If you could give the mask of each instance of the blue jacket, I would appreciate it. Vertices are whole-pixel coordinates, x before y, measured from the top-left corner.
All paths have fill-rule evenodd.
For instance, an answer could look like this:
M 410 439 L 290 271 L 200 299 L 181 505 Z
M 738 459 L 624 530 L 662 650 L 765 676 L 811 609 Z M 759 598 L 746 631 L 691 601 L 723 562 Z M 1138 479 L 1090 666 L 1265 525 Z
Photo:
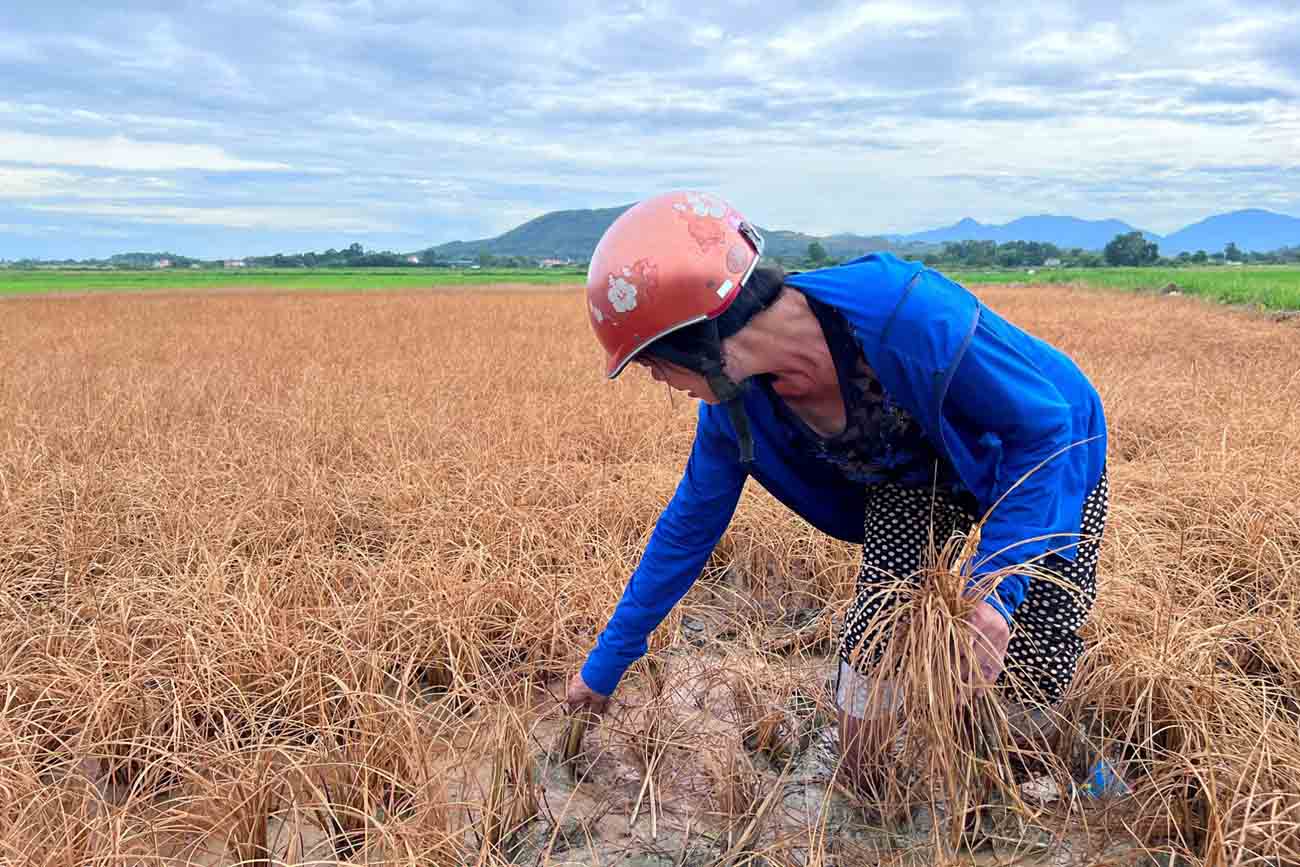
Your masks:
M 886 391 L 919 423 L 985 512 L 1003 498 L 982 528 L 972 579 L 1056 552 L 1072 561 L 1080 529 L 1083 500 L 1105 470 L 1106 428 L 1100 397 L 1082 372 L 1062 352 L 1006 322 L 964 288 L 931 269 L 884 254 L 873 254 L 840 266 L 788 276 L 785 283 L 838 309 L 847 319 L 867 361 Z M 611 694 L 627 667 L 646 652 L 648 636 L 695 581 L 731 519 L 748 475 L 815 527 L 840 540 L 863 542 L 864 486 L 849 481 L 828 464 L 807 459 L 761 389 L 749 389 L 744 399 L 754 438 L 755 460 L 747 469 L 739 461 L 735 432 L 724 408 L 701 403 L 693 448 L 677 490 L 661 517 L 615 611 L 581 671 L 585 682 L 598 693 Z M 1029 579 L 1014 573 L 1003 579 L 989 599 L 1008 619 L 1023 599 Z

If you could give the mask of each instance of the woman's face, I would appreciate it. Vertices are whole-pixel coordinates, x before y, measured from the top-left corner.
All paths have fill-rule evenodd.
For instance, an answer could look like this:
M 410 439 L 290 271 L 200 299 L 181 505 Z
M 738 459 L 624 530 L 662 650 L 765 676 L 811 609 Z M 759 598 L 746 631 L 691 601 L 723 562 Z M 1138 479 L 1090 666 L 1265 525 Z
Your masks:
M 712 405 L 719 402 L 713 393 L 704 376 L 682 366 L 650 356 L 641 355 L 635 359 L 636 363 L 648 368 L 653 379 L 658 382 L 666 383 L 670 388 L 685 392 L 691 397 L 700 399 Z

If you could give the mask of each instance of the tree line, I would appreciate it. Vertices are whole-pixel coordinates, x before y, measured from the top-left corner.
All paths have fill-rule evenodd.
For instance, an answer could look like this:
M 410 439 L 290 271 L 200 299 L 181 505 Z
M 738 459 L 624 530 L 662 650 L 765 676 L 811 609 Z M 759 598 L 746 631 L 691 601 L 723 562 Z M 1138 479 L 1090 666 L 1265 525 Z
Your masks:
M 485 252 L 463 257 L 449 257 L 432 248 L 416 253 L 368 250 L 359 243 L 353 243 L 347 247 L 339 249 L 330 248 L 320 252 L 280 253 L 263 256 L 243 257 L 237 260 L 243 267 L 287 269 L 298 268 L 397 268 L 473 266 L 497 268 L 534 268 L 542 261 L 537 257 L 493 255 Z M 5 267 L 19 269 L 60 267 L 133 270 L 138 269 L 156 269 L 164 262 L 168 268 L 179 269 L 189 268 L 218 269 L 226 267 L 229 260 L 204 260 L 165 252 L 120 254 L 104 259 L 82 259 L 48 260 L 23 259 L 4 263 Z
M 1049 242 L 1027 241 L 996 242 L 989 240 L 968 240 L 944 243 L 940 248 L 924 252 L 920 257 L 927 265 L 979 269 L 997 268 L 1056 267 L 1086 268 L 1196 265 L 1234 263 L 1267 264 L 1300 264 L 1300 246 L 1284 248 L 1266 253 L 1242 251 L 1235 242 L 1229 242 L 1223 250 L 1210 253 L 1200 249 L 1194 253 L 1184 251 L 1173 257 L 1161 256 L 1157 242 L 1150 240 L 1139 231 L 1116 235 L 1101 251 L 1059 247 Z M 805 257 L 799 261 L 786 261 L 781 264 L 799 267 L 821 267 L 838 264 L 843 260 L 830 257 L 821 242 L 809 242 Z
M 944 243 L 941 247 L 916 254 L 903 250 L 905 257 L 922 259 L 927 265 L 973 269 L 1058 267 L 1081 268 L 1197 265 L 1235 263 L 1264 264 L 1300 264 L 1300 245 L 1264 253 L 1243 251 L 1232 241 L 1221 251 L 1182 252 L 1172 258 L 1160 255 L 1158 244 L 1136 231 L 1115 236 L 1102 251 L 1060 247 L 1050 242 L 970 240 Z M 431 248 L 412 254 L 367 250 L 358 242 L 343 248 L 314 252 L 248 257 L 238 260 L 247 268 L 308 268 L 437 267 L 536 268 L 543 260 L 532 256 L 500 256 L 481 251 L 469 256 L 450 258 Z M 124 253 L 106 259 L 62 260 L 20 260 L 2 264 L 13 269 L 60 267 L 83 268 L 152 269 L 165 261 L 172 268 L 222 268 L 227 264 L 221 260 L 203 260 L 167 253 Z M 831 257 L 819 241 L 811 241 L 804 257 L 775 257 L 785 267 L 814 268 L 838 264 L 843 260 Z M 565 262 L 573 268 L 586 268 L 586 261 Z

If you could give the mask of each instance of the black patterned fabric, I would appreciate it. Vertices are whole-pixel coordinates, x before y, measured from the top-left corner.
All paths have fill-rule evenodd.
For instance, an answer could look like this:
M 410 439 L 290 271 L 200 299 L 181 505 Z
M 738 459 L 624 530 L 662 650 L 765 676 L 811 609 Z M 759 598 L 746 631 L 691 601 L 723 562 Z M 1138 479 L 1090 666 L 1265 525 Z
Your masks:
M 795 434 L 804 450 L 811 458 L 831 463 L 849 480 L 866 484 L 897 482 L 928 486 L 937 480 L 940 485 L 955 489 L 956 474 L 926 436 L 920 424 L 887 394 L 869 367 L 847 322 L 837 310 L 808 296 L 808 304 L 820 323 L 835 366 L 845 410 L 845 429 L 833 437 L 823 437 L 800 418 L 769 388 L 768 392 L 780 416 Z
M 975 521 L 973 499 L 940 490 L 895 484 L 877 484 L 866 489 L 865 541 L 855 599 L 846 616 L 840 643 L 840 658 L 866 676 L 880 661 L 888 636 L 879 636 L 877 625 L 897 601 L 899 579 L 915 580 L 932 539 L 936 549 L 954 534 L 968 534 Z M 1020 702 L 1048 705 L 1056 704 L 1073 678 L 1084 644 L 1077 633 L 1095 604 L 1098 554 L 1108 508 L 1108 484 L 1105 472 L 1083 503 L 1082 536 L 1073 562 L 1053 554 L 1037 565 L 1053 574 L 1060 583 L 1038 576 L 1031 577 L 1025 601 L 1014 612 L 1006 669 L 997 683 Z M 863 647 L 875 647 L 873 654 L 856 652 Z

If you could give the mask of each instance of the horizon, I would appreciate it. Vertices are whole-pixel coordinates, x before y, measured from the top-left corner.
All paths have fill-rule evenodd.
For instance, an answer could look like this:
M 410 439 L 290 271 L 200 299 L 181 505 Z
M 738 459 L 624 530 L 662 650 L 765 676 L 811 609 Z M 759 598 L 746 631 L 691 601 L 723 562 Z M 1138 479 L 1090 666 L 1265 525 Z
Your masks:
M 1226 7 L 1208 0 L 1166 0 L 1155 7 L 1056 1 L 1025 8 L 994 8 L 968 0 L 810 5 L 793 10 L 725 4 L 704 9 L 673 2 L 596 11 L 552 3 L 442 4 L 378 0 L 345 6 L 297 0 L 272 8 L 126 2 L 110 9 L 52 0 L 36 8 L 0 9 L 0 258 L 100 258 L 125 250 L 158 249 L 211 260 L 361 244 L 368 249 L 418 250 L 455 240 L 487 239 L 545 213 L 633 201 L 670 188 L 706 189 L 725 197 L 755 222 L 821 236 L 845 233 L 904 235 L 954 224 L 967 215 L 996 226 L 1030 213 L 1117 220 L 1162 236 L 1209 216 L 1249 208 L 1300 215 L 1300 9 L 1270 0 L 1243 0 Z
M 1113 217 L 1088 220 L 1065 214 L 1039 213 L 1023 215 L 1000 223 L 995 223 L 967 216 L 945 225 L 903 234 L 870 231 L 850 230 L 822 235 L 812 235 L 797 228 L 781 227 L 765 227 L 768 232 L 790 231 L 824 240 L 840 234 L 867 238 L 897 239 L 904 243 L 934 246 L 944 243 L 909 240 L 909 236 L 952 228 L 967 222 L 973 222 L 985 228 L 1001 228 L 1022 220 L 1048 219 L 1079 220 L 1095 223 L 1127 222 Z M 323 252 L 332 248 L 323 246 L 298 249 L 284 249 L 268 253 L 204 256 L 190 255 L 187 251 L 160 247 L 153 249 L 122 249 L 110 254 L 94 257 L 57 257 L 49 258 L 0 256 L 0 263 L 27 261 L 44 262 L 105 261 L 115 256 L 148 255 L 167 255 L 210 262 L 238 260 L 278 254 L 289 256 Z M 408 249 L 388 250 L 366 247 L 368 253 L 386 252 L 402 255 L 414 254 L 450 243 L 474 243 L 493 240 L 510 231 L 542 217 L 560 213 L 607 210 L 627 205 L 602 207 L 558 209 L 530 219 L 490 238 L 464 238 Z M 1263 213 L 1300 220 L 1299 216 L 1261 208 L 1247 207 L 1229 211 L 1211 214 L 1177 228 L 1175 232 L 1195 226 L 1214 218 L 1246 213 Z M 1144 227 L 1127 224 L 1132 229 L 1154 236 L 1162 242 L 1171 234 L 1152 233 Z M 333 249 L 346 248 L 347 243 Z

